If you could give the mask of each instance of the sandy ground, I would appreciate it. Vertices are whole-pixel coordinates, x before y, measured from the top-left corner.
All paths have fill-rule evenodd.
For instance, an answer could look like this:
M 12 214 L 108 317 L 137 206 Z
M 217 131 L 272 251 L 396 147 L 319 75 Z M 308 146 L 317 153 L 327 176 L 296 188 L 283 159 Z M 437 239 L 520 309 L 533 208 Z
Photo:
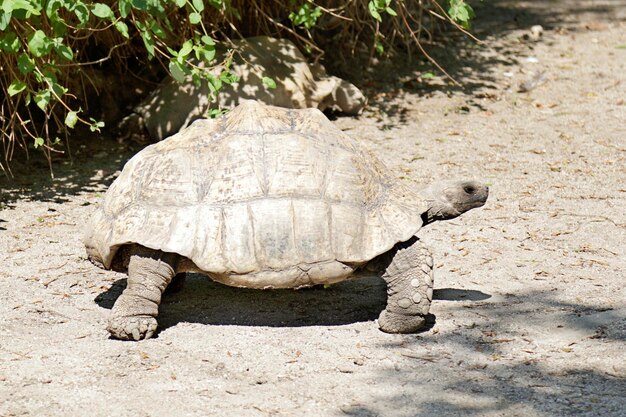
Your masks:
M 137 343 L 109 339 L 105 326 L 110 307 L 125 286 L 124 275 L 97 269 L 86 260 L 81 242 L 84 225 L 118 170 L 137 148 L 87 137 L 88 148 L 75 139 L 75 163 L 58 163 L 55 181 L 34 162 L 12 182 L 1 178 L 0 227 L 0 416 L 399 416 L 622 416 L 626 409 L 626 32 L 625 1 L 493 2 L 480 7 L 476 32 L 487 44 L 464 49 L 464 55 L 446 66 L 465 87 L 458 90 L 439 77 L 416 83 L 418 71 L 401 68 L 370 84 L 371 108 L 358 119 L 339 118 L 335 123 L 379 154 L 403 181 L 422 185 L 434 179 L 473 177 L 486 181 L 493 192 L 487 205 L 460 218 L 423 229 L 419 237 L 432 247 L 436 260 L 435 298 L 428 330 L 415 335 L 391 335 L 380 332 L 374 320 L 385 305 L 385 287 L 378 277 L 301 291 L 256 291 L 227 288 L 193 274 L 182 292 L 167 296 L 161 308 L 159 337 Z M 539 42 L 519 40 L 534 23 L 547 29 Z M 433 53 L 445 59 L 455 49 Z

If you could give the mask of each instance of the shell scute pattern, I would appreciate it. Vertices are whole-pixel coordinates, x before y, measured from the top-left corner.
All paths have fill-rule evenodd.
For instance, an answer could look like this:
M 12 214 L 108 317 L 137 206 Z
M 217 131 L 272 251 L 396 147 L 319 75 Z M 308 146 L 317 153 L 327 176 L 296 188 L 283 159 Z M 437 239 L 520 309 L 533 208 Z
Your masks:
M 425 204 L 415 193 L 396 183 L 386 168 L 364 148 L 337 128 L 318 110 L 286 110 L 248 101 L 218 120 L 200 120 L 172 137 L 145 149 L 131 159 L 109 190 L 102 208 L 96 214 L 85 241 L 90 256 L 109 267 L 118 247 L 132 242 L 152 248 L 177 253 L 191 260 L 201 270 L 216 274 L 239 274 L 286 269 L 301 265 L 323 264 L 335 260 L 348 263 L 366 262 L 415 234 L 420 227 Z

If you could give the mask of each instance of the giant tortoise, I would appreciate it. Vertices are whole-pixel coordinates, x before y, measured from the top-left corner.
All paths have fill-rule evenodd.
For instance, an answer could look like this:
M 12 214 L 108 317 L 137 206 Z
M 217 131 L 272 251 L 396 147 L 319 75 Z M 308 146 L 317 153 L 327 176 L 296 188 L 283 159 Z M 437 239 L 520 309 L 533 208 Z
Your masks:
M 387 283 L 388 303 L 378 320 L 379 329 L 392 333 L 413 333 L 423 326 L 431 304 L 433 291 L 433 262 L 429 249 L 415 236 L 423 225 L 455 217 L 487 202 L 488 187 L 471 180 L 438 182 L 421 191 L 413 190 L 406 181 L 400 180 L 361 144 L 338 129 L 317 109 L 292 110 L 246 101 L 221 118 L 198 120 L 170 138 L 145 148 L 131 159 L 110 187 L 88 226 L 85 241 L 89 259 L 105 268 L 128 272 L 128 285 L 113 306 L 108 329 L 114 338 L 138 340 L 151 337 L 157 328 L 157 315 L 163 292 L 178 274 L 198 272 L 226 285 L 256 289 L 295 288 L 340 282 L 365 271 L 379 273 Z

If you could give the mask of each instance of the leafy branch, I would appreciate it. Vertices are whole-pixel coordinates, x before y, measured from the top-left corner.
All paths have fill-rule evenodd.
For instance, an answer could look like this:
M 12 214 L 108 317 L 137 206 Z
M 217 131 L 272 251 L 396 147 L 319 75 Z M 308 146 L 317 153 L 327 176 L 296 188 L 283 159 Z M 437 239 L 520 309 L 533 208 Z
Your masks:
M 225 65 L 221 74 L 215 75 L 209 71 L 215 63 L 215 41 L 204 25 L 202 17 L 206 4 L 221 12 L 238 13 L 227 0 L 124 0 L 105 2 L 96 2 L 88 0 L 3 0 L 0 9 L 0 66 L 4 69 L 0 76 L 1 96 L 0 131 L 6 162 L 10 159 L 16 143 L 27 151 L 30 142 L 34 148 L 43 147 L 46 152 L 63 152 L 54 147 L 62 143 L 58 137 L 51 138 L 49 122 L 55 120 L 57 131 L 73 129 L 79 124 L 87 125 L 92 132 L 99 132 L 104 122 L 85 116 L 76 96 L 69 91 L 69 79 L 72 73 L 81 66 L 99 64 L 109 59 L 116 48 L 129 44 L 135 38 L 141 39 L 148 59 L 166 60 L 169 72 L 176 80 L 182 81 L 189 75 L 196 84 L 205 78 L 216 95 L 223 84 L 237 81 Z M 112 30 L 117 34 L 108 55 L 95 61 L 85 60 L 85 46 L 91 37 Z M 189 30 L 182 37 L 175 29 L 182 15 Z M 33 114 L 35 108 L 42 113 Z

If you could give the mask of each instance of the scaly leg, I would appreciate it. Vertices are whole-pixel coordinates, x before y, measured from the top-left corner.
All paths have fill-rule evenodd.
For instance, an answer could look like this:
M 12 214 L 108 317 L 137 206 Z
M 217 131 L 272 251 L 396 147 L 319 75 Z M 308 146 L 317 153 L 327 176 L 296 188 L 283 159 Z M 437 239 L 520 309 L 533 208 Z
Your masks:
M 378 320 L 381 331 L 391 333 L 414 333 L 425 325 L 425 317 L 428 313 L 432 299 L 433 289 L 433 261 L 430 251 L 415 237 L 408 241 L 397 244 L 391 251 L 383 255 L 380 261 L 384 268 L 383 278 L 387 284 L 388 301 L 386 309 L 380 315 Z
M 157 320 L 158 310 L 163 292 L 175 275 L 178 255 L 149 249 L 137 245 L 132 250 L 128 267 L 128 274 L 127 287 L 117 300 L 112 309 L 108 329 L 112 336 L 119 339 L 130 340 L 149 339 L 157 329 Z

